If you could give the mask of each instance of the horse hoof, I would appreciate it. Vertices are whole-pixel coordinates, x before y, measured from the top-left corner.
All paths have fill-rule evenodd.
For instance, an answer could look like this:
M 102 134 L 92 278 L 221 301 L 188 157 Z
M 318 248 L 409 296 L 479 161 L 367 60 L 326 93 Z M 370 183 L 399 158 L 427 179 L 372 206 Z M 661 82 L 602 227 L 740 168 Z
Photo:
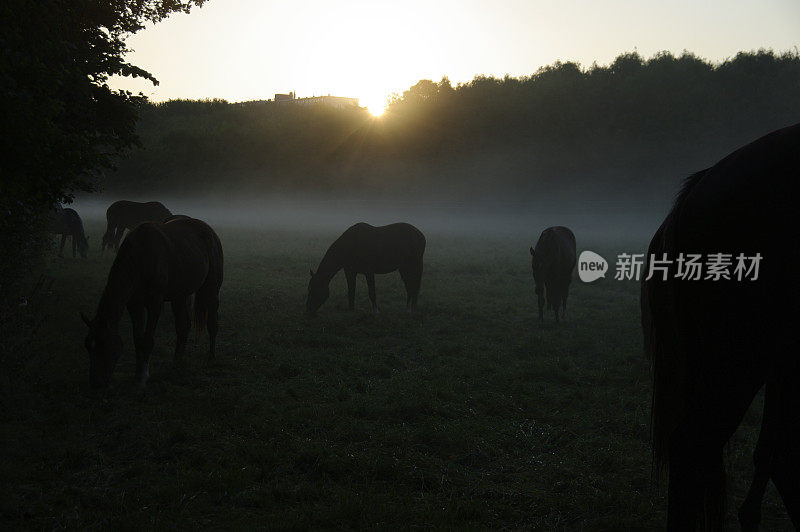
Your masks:
M 756 532 L 759 530 L 759 526 L 761 519 L 760 511 L 753 511 L 743 507 L 738 511 L 738 517 L 742 531 L 745 532 Z

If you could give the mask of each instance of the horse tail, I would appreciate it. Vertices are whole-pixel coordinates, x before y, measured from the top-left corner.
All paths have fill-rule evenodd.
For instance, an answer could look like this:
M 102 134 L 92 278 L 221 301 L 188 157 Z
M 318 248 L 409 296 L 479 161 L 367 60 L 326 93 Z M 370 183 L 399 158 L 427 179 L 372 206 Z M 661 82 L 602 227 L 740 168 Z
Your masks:
M 653 392 L 651 410 L 651 432 L 654 472 L 657 476 L 668 464 L 669 441 L 683 414 L 687 389 L 687 362 L 684 351 L 679 344 L 679 332 L 675 300 L 673 271 L 668 273 L 666 281 L 656 276 L 649 280 L 643 277 L 640 298 L 644 348 L 652 366 Z M 666 234 L 679 215 L 680 208 L 696 185 L 701 181 L 707 170 L 701 170 L 686 178 L 676 198 L 672 209 L 653 237 L 648 248 L 647 259 L 671 251 Z M 643 270 L 648 272 L 648 263 Z
M 676 284 L 673 271 L 669 271 L 666 280 L 655 274 L 650 280 L 642 280 L 640 300 L 645 351 L 651 362 L 653 385 L 651 413 L 651 434 L 653 453 L 653 473 L 657 478 L 669 464 L 670 444 L 687 410 L 687 397 L 689 393 L 689 364 L 686 341 L 691 341 L 691 337 L 684 340 L 683 328 L 679 321 L 679 311 L 676 295 Z M 693 188 L 702 178 L 706 170 L 694 174 L 685 180 L 674 207 L 652 239 L 647 254 L 648 259 L 671 251 L 669 231 L 680 213 L 680 207 Z M 724 466 L 719 476 L 705 490 L 703 504 L 704 508 L 701 527 L 711 529 L 720 529 L 724 527 L 726 500 Z M 693 443 L 676 441 L 680 445 L 690 445 Z
M 677 346 L 677 324 L 675 318 L 674 290 L 670 278 L 665 281 L 656 275 L 649 280 L 643 277 L 640 300 L 645 353 L 650 361 L 652 369 L 653 389 L 651 409 L 651 432 L 654 474 L 658 476 L 668 464 L 669 441 L 678 424 L 683 411 L 685 386 L 685 359 Z M 664 233 L 669 217 L 655 234 L 648 249 L 647 257 L 657 256 L 665 251 L 665 242 Z
M 204 293 L 200 291 L 194 294 L 193 311 L 193 324 L 195 329 L 196 337 L 198 337 L 205 331 L 208 318 L 208 306 L 205 300 Z
M 209 270 L 204 283 L 194 295 L 193 312 L 193 321 L 197 337 L 207 328 L 208 319 L 212 304 L 216 304 L 219 288 L 222 284 L 223 270 L 223 254 L 221 244 L 217 236 L 209 226 L 210 237 L 207 248 L 209 256 Z

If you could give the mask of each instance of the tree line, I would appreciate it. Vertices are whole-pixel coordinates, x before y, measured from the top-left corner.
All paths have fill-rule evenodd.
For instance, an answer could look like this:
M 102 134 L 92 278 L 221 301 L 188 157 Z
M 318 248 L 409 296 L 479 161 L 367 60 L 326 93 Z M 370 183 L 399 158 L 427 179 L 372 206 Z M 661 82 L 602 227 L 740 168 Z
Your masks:
M 333 190 L 343 192 L 410 192 L 440 191 L 461 196 L 528 192 L 535 195 L 563 189 L 602 189 L 606 194 L 665 189 L 684 175 L 711 164 L 731 150 L 767 132 L 800 120 L 800 55 L 763 50 L 741 53 L 721 63 L 712 63 L 687 52 L 677 56 L 663 51 L 646 60 L 636 52 L 619 55 L 610 65 L 584 67 L 572 62 L 556 62 L 524 77 L 477 76 L 471 81 L 453 86 L 446 77 L 439 81 L 421 80 L 401 94 L 394 94 L 383 117 L 375 118 L 365 110 L 281 105 L 269 101 L 234 103 L 219 100 L 142 103 L 137 131 L 142 144 L 106 178 L 106 188 L 112 192 L 245 190 Z

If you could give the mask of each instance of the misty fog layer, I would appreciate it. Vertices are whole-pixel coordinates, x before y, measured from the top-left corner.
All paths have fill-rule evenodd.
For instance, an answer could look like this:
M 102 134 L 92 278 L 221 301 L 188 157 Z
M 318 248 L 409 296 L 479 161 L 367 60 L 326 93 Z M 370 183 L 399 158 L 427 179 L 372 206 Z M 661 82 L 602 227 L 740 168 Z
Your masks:
M 464 202 L 427 201 L 418 202 L 377 199 L 347 199 L 326 197 L 306 198 L 267 196 L 255 198 L 230 197 L 184 197 L 167 195 L 157 197 L 175 214 L 184 214 L 205 220 L 213 226 L 268 231 L 310 231 L 335 235 L 355 223 L 363 221 L 377 226 L 402 221 L 412 223 L 427 234 L 485 237 L 517 237 L 523 246 L 534 243 L 543 229 L 553 225 L 567 225 L 575 231 L 581 242 L 611 242 L 621 245 L 645 243 L 658 226 L 666 213 L 661 210 L 624 210 L 615 205 L 593 201 L 589 198 L 577 198 L 573 201 L 538 205 L 510 201 Z M 119 197 L 113 195 L 78 199 L 74 206 L 86 219 L 105 220 L 105 209 Z M 154 198 L 145 196 L 125 196 L 125 198 L 143 201 Z

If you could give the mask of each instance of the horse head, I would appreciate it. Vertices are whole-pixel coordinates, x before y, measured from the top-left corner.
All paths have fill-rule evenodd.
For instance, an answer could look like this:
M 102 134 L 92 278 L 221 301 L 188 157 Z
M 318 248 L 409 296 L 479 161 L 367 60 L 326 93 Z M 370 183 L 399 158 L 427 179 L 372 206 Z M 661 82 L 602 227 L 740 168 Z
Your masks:
M 101 247 L 101 255 L 102 255 L 106 247 L 113 247 L 114 241 L 113 232 L 108 231 L 102 236 Z
M 81 312 L 81 317 L 88 327 L 89 331 L 85 340 L 85 345 L 90 357 L 90 383 L 93 388 L 103 388 L 108 386 L 114 369 L 122 353 L 122 341 L 118 331 L 110 327 L 104 319 L 97 317 L 92 321 Z
M 321 275 L 317 275 L 310 269 L 310 276 L 311 276 L 308 287 L 308 294 L 306 304 L 308 314 L 314 315 L 317 311 L 328 298 L 330 293 L 329 290 L 329 283 L 324 280 Z

